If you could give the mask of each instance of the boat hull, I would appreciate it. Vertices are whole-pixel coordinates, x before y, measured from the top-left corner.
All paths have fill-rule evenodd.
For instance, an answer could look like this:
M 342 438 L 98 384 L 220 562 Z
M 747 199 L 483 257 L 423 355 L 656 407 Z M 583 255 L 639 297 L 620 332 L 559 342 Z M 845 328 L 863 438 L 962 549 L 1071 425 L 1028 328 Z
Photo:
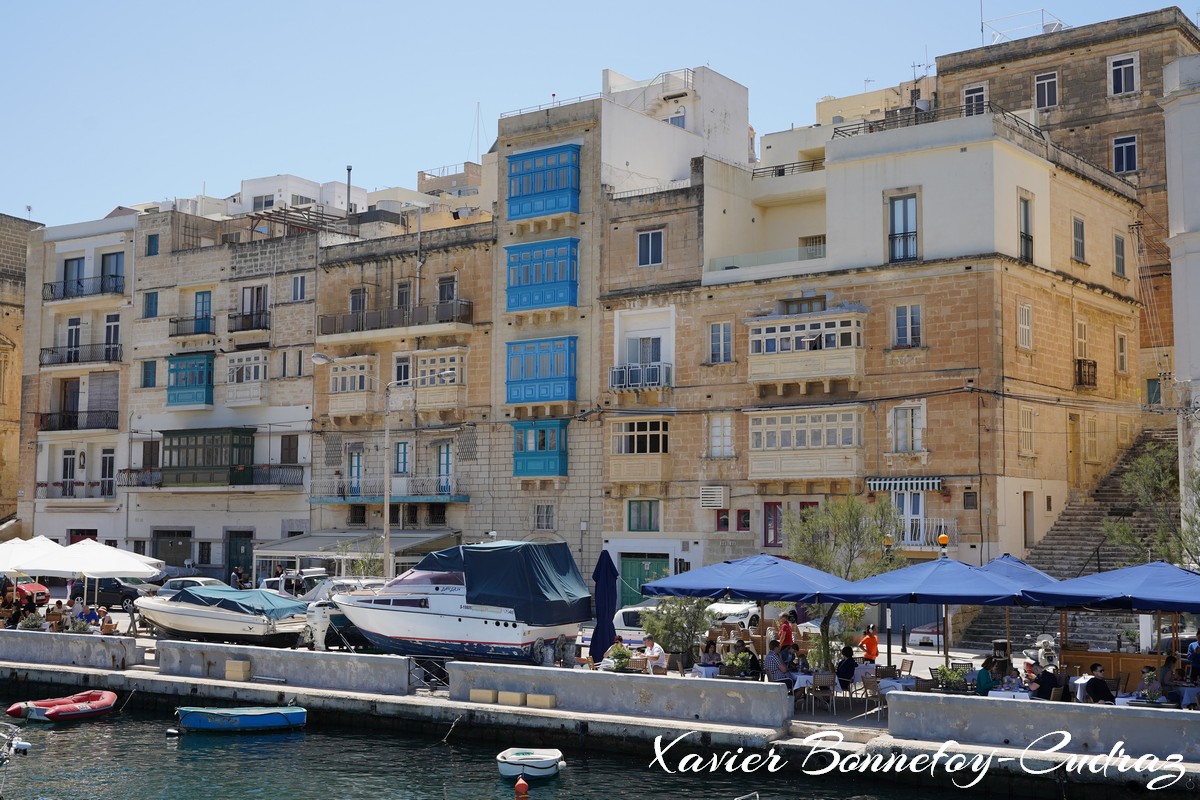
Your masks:
M 278 620 L 272 620 L 263 616 L 243 614 L 210 607 L 188 605 L 152 597 L 138 599 L 137 608 L 144 619 L 156 628 L 171 636 L 204 641 L 226 642 L 277 647 L 294 647 L 299 643 L 307 625 L 304 615 L 297 615 Z
M 93 690 L 66 697 L 24 702 L 14 704 L 7 709 L 7 716 L 27 719 L 31 721 L 63 722 L 88 719 L 107 715 L 115 710 L 117 695 L 111 691 Z
M 375 607 L 354 596 L 340 595 L 334 598 L 339 608 L 374 648 L 399 655 L 440 657 L 473 660 L 542 663 L 545 647 L 554 647 L 559 640 L 573 646 L 578 627 L 577 623 L 554 626 L 534 626 L 514 621 L 510 610 L 474 607 L 461 603 L 461 598 L 437 598 L 453 604 L 454 608 L 441 609 L 438 602 L 430 602 L 430 608 L 379 605 Z
M 562 751 L 551 749 L 538 749 L 510 748 L 497 755 L 497 766 L 502 777 L 515 778 L 522 776 L 526 778 L 545 778 L 555 776 L 565 764 Z
M 306 709 L 296 706 L 278 707 L 219 708 L 201 707 L 181 707 L 176 710 L 180 730 L 186 732 L 263 732 L 298 729 L 306 725 Z

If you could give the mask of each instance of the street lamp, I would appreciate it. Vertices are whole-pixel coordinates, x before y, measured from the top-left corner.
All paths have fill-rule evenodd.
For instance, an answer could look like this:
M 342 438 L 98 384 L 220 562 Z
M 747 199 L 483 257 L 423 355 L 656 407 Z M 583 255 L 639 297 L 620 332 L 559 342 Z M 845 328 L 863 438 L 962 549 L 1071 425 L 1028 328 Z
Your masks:
M 885 606 L 886 641 L 887 655 L 887 664 L 890 668 L 893 664 L 892 657 L 892 621 L 891 604 L 889 601 Z M 883 540 L 885 566 L 890 568 L 891 564 L 892 550 L 894 539 L 890 533 L 885 533 Z

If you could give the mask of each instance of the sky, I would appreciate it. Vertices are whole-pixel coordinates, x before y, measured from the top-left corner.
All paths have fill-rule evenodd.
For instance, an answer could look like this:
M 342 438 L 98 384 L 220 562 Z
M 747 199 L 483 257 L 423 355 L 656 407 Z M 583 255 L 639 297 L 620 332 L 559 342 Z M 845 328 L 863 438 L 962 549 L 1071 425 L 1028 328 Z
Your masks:
M 289 173 L 320 182 L 346 180 L 345 165 L 353 165 L 353 184 L 371 190 L 395 186 L 415 188 L 417 171 L 479 159 L 495 141 L 497 117 L 504 112 L 599 92 L 605 67 L 639 80 L 684 67 L 708 66 L 749 88 L 751 123 L 759 135 L 815 122 L 815 102 L 895 85 L 933 70 L 938 55 L 979 47 L 997 31 L 1015 39 L 1033 32 L 1044 12 L 1019 0 L 923 0 L 907 3 L 856 0 L 848 3 L 625 0 L 575 5 L 537 0 L 516 4 L 363 0 L 258 0 L 175 2 L 9 0 L 0 5 L 0 73 L 5 77 L 0 117 L 0 212 L 54 226 L 101 218 L 116 206 L 202 194 L 224 197 L 238 192 L 240 180 Z M 1165 8 L 1163 0 L 1047 0 L 1046 18 L 1077 26 Z M 1200 0 L 1190 0 L 1181 9 L 1196 21 Z

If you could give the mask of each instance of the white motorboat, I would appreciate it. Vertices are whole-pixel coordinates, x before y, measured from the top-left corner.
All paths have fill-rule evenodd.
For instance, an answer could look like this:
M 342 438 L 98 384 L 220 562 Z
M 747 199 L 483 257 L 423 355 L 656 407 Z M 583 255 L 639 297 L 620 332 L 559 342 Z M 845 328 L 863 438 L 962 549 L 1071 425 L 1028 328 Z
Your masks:
M 502 542 L 460 546 L 429 554 L 412 569 L 394 579 L 375 594 L 336 594 L 333 601 L 371 644 L 384 651 L 404 655 L 547 663 L 553 648 L 553 660 L 565 660 L 573 649 L 579 623 L 591 618 L 591 598 L 566 543 Z
M 166 599 L 150 596 L 138 598 L 134 604 L 145 621 L 168 635 L 191 639 L 285 647 L 295 646 L 301 642 L 306 629 L 308 604 L 284 597 L 266 590 L 241 590 L 229 588 L 194 587 L 181 590 Z
M 553 749 L 509 748 L 498 754 L 496 758 L 499 771 L 503 777 L 514 778 L 523 776 L 528 779 L 550 777 L 555 776 L 566 763 L 560 750 Z

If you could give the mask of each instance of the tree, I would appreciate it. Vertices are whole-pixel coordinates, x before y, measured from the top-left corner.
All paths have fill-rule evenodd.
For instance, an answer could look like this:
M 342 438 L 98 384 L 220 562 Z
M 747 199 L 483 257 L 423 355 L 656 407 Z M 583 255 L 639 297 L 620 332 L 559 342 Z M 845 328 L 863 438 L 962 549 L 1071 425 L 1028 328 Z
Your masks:
M 372 537 L 369 541 L 355 543 L 354 547 L 350 541 L 342 541 L 337 544 L 335 550 L 343 564 L 342 570 L 344 574 L 354 576 L 365 576 L 382 575 L 384 563 L 382 540 Z
M 706 632 L 714 623 L 714 618 L 706 610 L 713 600 L 704 598 L 676 597 L 662 597 L 654 610 L 641 614 L 642 629 L 668 652 L 680 654 L 679 667 L 681 672 L 691 666 L 688 662 L 692 656 L 692 652 L 702 633 Z
M 1188 470 L 1185 482 L 1185 503 L 1180 508 L 1180 487 L 1177 451 L 1173 446 L 1149 445 L 1146 452 L 1131 462 L 1122 478 L 1122 489 L 1134 497 L 1137 508 L 1148 511 L 1153 522 L 1153 530 L 1148 534 L 1139 533 L 1128 518 L 1108 518 L 1102 523 L 1108 544 L 1127 548 L 1134 564 L 1160 559 L 1179 565 L 1191 567 L 1200 563 L 1200 508 L 1196 505 L 1200 493 L 1200 472 L 1194 468 Z
M 784 516 L 783 529 L 789 544 L 789 555 L 793 560 L 851 581 L 888 571 L 899 565 L 901 559 L 887 544 L 889 537 L 892 542 L 898 541 L 902 528 L 900 515 L 892 502 L 865 503 L 857 496 L 851 495 L 835 499 L 799 515 L 789 512 Z M 838 604 L 812 605 L 813 614 L 821 616 L 821 640 L 830 642 L 829 628 Z M 831 654 L 827 651 L 818 654 L 823 668 L 831 668 Z

